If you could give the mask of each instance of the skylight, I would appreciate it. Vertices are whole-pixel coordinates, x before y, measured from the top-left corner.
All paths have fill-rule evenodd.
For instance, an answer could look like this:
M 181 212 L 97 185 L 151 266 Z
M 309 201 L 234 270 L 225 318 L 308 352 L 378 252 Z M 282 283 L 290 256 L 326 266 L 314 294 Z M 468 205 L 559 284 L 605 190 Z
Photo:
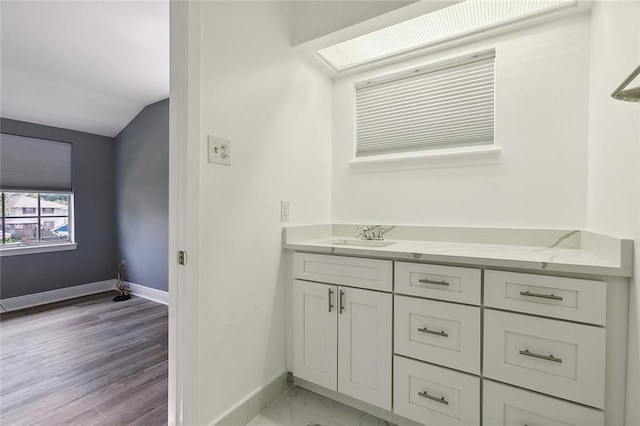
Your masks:
M 323 60 L 338 72 L 363 64 L 472 33 L 493 28 L 505 24 L 539 15 L 577 4 L 577 0 L 466 0 L 456 4 L 346 41 L 320 50 L 317 53 Z

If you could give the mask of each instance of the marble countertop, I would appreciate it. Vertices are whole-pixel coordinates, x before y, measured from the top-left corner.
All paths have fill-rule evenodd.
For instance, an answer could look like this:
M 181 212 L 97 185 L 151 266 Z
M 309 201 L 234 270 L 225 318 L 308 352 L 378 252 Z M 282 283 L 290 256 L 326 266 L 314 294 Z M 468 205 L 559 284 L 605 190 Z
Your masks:
M 384 242 L 393 244 L 386 246 L 361 246 L 360 244 L 378 244 L 359 241 L 359 231 L 356 225 L 334 225 L 291 226 L 283 229 L 283 246 L 287 249 L 319 253 L 377 257 L 398 260 L 419 260 L 428 262 L 524 269 L 535 271 L 546 271 L 631 277 L 633 270 L 633 240 L 620 239 L 579 230 L 502 229 L 498 228 L 457 228 L 385 225 Z

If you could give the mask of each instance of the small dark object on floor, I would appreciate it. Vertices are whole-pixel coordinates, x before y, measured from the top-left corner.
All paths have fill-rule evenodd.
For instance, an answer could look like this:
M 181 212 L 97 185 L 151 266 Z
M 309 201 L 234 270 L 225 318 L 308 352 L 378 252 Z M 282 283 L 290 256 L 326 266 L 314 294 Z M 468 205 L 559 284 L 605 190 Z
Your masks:
M 131 296 L 128 294 L 122 294 L 114 297 L 113 301 L 116 302 L 123 301 L 131 299 Z
M 129 294 L 129 289 L 126 283 L 122 281 L 122 273 L 125 268 L 124 260 L 118 265 L 117 276 L 117 281 L 116 285 L 117 289 L 120 293 L 120 295 L 114 297 L 113 301 L 116 302 L 128 300 L 132 297 Z

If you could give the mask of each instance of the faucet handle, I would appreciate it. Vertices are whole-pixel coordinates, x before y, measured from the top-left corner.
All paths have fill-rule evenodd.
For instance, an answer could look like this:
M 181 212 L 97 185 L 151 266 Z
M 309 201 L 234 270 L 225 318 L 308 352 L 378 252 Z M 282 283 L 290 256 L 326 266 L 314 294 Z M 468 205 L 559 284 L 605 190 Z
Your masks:
M 370 228 L 373 236 L 373 239 L 378 240 L 384 240 L 383 236 L 389 229 L 381 225 L 376 225 Z
M 358 236 L 360 239 L 367 240 L 371 239 L 371 235 L 373 228 L 369 228 L 368 226 L 359 226 L 356 228 L 361 231 L 359 235 Z

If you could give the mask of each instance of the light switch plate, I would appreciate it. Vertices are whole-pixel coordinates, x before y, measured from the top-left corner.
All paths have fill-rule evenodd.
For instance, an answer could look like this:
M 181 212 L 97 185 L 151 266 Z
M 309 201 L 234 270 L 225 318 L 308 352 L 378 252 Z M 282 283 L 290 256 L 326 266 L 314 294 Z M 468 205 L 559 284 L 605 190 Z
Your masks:
M 282 202 L 281 200 L 281 222 L 288 222 L 290 219 L 290 205 L 289 201 L 287 201 L 283 200 Z
M 207 135 L 208 145 L 208 162 L 214 164 L 231 165 L 231 142 L 230 140 L 210 135 Z

